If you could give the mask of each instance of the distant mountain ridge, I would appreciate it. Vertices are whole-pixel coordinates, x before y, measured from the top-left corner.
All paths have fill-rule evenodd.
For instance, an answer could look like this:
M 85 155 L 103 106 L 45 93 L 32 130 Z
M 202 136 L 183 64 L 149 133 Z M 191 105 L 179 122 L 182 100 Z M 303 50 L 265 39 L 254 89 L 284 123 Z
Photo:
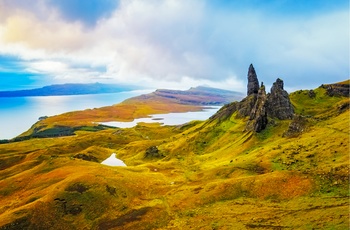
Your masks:
M 126 91 L 135 90 L 137 87 L 128 86 L 124 86 L 113 84 L 92 83 L 90 84 L 69 83 L 65 84 L 61 84 L 45 86 L 41 88 L 31 89 L 26 90 L 6 91 L 0 91 L 0 97 L 21 97 L 44 96 L 52 96 L 73 95 L 96 94 L 107 93 L 116 93 Z

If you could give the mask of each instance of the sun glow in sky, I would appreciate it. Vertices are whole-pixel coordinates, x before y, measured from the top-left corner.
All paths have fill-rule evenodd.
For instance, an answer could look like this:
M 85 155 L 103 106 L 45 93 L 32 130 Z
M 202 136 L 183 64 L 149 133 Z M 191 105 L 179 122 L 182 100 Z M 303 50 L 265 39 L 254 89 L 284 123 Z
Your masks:
M 192 86 L 205 85 L 245 92 L 247 71 L 250 63 L 254 64 L 259 80 L 270 86 L 278 77 L 284 80 L 287 90 L 315 88 L 323 83 L 330 83 L 344 80 L 349 77 L 349 0 L 245 0 L 83 0 L 0 0 L 0 90 L 8 90 L 30 88 L 59 83 L 73 83 L 96 82 L 130 84 L 155 88 L 170 88 L 187 89 Z

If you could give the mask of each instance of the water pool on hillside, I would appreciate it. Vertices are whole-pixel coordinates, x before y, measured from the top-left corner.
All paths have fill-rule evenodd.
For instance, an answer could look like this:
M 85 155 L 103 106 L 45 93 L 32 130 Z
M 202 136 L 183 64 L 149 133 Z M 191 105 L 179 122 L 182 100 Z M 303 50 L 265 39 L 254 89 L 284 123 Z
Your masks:
M 123 167 L 127 166 L 123 161 L 117 158 L 115 153 L 112 153 L 111 156 L 102 162 L 101 163 L 101 164 L 111 166 L 125 166 Z
M 221 107 L 222 106 L 212 106 L 206 108 L 201 111 L 192 112 L 178 113 L 158 114 L 145 118 L 140 118 L 133 120 L 135 121 L 127 122 L 114 121 L 108 122 L 99 122 L 99 124 L 115 127 L 122 128 L 130 128 L 135 126 L 139 123 L 160 123 L 163 125 L 179 125 L 187 123 L 193 120 L 205 120 L 207 119 L 218 111 Z

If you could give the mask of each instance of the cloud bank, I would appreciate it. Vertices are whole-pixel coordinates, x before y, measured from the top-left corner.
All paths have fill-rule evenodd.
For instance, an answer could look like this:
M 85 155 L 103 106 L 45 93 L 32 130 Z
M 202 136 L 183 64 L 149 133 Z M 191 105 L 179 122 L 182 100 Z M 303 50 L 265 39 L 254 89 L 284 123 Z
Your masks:
M 85 82 L 107 82 L 133 84 L 156 88 L 187 88 L 202 84 L 245 92 L 246 76 L 249 64 L 253 63 L 260 79 L 269 85 L 279 76 L 292 88 L 315 88 L 321 84 L 343 80 L 349 77 L 349 14 L 347 1 L 333 7 L 317 5 L 309 8 L 294 8 L 295 12 L 283 13 L 289 5 L 281 5 L 281 1 L 271 1 L 267 5 L 255 7 L 251 4 L 246 5 L 224 1 L 213 1 L 188 0 L 184 1 L 172 0 L 123 0 L 77 1 L 39 0 L 35 1 L 15 0 L 0 0 L 0 56 L 10 56 L 18 58 L 16 65 L 22 72 L 39 75 L 38 80 L 44 83 Z M 292 5 L 292 1 L 284 1 Z

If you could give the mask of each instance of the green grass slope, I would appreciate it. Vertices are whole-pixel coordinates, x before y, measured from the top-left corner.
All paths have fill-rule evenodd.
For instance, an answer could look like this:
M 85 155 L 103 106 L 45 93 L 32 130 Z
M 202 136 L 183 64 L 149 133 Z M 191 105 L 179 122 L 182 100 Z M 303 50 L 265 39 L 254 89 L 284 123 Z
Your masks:
M 244 131 L 247 119 L 237 119 L 234 113 L 222 120 L 210 119 L 204 122 L 196 121 L 177 127 L 142 124 L 130 129 L 107 128 L 100 130 L 79 129 L 74 131 L 76 136 L 34 139 L 0 145 L 0 229 L 349 229 L 349 97 L 329 97 L 324 89 L 319 88 L 312 91 L 298 91 L 289 95 L 297 113 L 303 117 L 303 129 L 291 136 L 286 135 L 291 121 L 270 120 L 268 127 L 259 134 Z M 129 166 L 127 167 L 112 167 L 99 164 L 113 152 Z M 157 155 L 147 155 L 150 149 L 157 149 Z

